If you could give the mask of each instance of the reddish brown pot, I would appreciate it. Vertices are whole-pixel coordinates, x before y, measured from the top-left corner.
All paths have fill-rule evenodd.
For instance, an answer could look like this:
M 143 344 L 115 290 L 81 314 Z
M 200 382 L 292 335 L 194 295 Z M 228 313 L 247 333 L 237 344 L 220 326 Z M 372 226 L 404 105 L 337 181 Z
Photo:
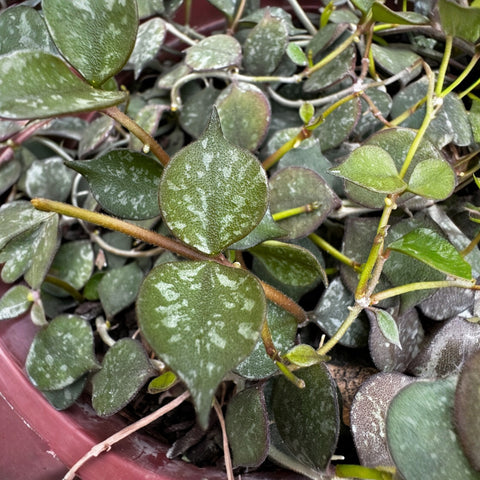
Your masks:
M 27 315 L 19 319 L 0 321 L 0 479 L 5 480 L 59 480 L 73 464 L 94 446 L 125 426 L 125 420 L 117 415 L 104 419 L 97 417 L 87 400 L 80 401 L 66 411 L 56 411 L 29 381 L 24 370 L 25 360 L 29 347 L 38 328 L 34 326 Z M 105 479 L 126 480 L 190 480 L 201 479 L 216 480 L 225 479 L 225 472 L 216 468 L 199 468 L 179 460 L 171 460 L 166 457 L 168 447 L 141 433 L 136 433 L 114 445 L 110 451 L 88 461 L 79 471 L 82 480 L 101 480 Z M 191 21 L 192 27 L 202 26 L 203 31 L 222 26 L 222 15 L 205 0 L 194 0 Z M 304 477 L 284 471 L 242 474 L 244 480 L 299 480 Z M 262 2 L 262 5 L 274 5 L 287 6 L 287 1 Z M 11 287 L 0 282 L 0 297 Z M 307 2 L 311 9 L 319 8 L 320 2 Z

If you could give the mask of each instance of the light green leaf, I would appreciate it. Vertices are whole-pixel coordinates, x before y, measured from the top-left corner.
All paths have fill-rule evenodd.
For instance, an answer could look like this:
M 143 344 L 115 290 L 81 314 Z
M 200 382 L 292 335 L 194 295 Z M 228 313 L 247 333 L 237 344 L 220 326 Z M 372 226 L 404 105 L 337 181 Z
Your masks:
M 218 115 L 214 109 L 208 128 L 199 139 L 180 150 L 171 160 L 165 169 L 161 180 L 159 193 L 160 205 L 165 222 L 175 235 L 186 243 L 203 252 L 212 255 L 217 254 L 230 245 L 244 237 L 257 226 L 265 214 L 268 195 L 266 174 L 257 159 L 247 151 L 228 142 L 223 136 Z
M 372 310 L 375 315 L 379 329 L 389 343 L 391 343 L 401 348 L 401 343 L 400 343 L 398 327 L 396 322 L 392 315 L 388 311 L 379 309 Z
M 463 258 L 453 245 L 437 233 L 432 230 L 425 228 L 417 228 L 388 245 L 388 249 L 408 255 L 440 271 L 453 276 L 469 280 L 472 278 L 471 266 Z
M 89 82 L 96 87 L 100 86 L 108 79 L 120 71 L 127 61 L 134 47 L 138 24 L 137 7 L 135 1 L 116 0 L 101 1 L 95 0 L 83 0 L 79 2 L 66 2 L 62 0 L 43 0 L 42 5 L 46 23 L 57 47 L 70 64 Z
M 17 5 L 4 10 L 0 13 L 0 31 L 2 34 L 0 38 L 0 55 L 2 55 L 17 50 L 41 50 L 52 53 L 56 53 L 56 49 L 49 34 L 44 20 L 38 11 L 31 7 L 22 5 Z
M 163 264 L 153 269 L 146 278 L 140 290 L 137 302 L 138 323 L 145 339 L 160 358 L 170 366 L 191 392 L 198 415 L 199 425 L 206 428 L 214 394 L 223 377 L 252 351 L 257 341 L 262 323 L 266 314 L 266 303 L 262 287 L 256 278 L 247 271 L 228 267 L 212 262 L 198 262 L 187 261 Z
M 93 333 L 88 323 L 80 317 L 73 315 L 62 315 L 51 321 L 49 325 L 40 331 L 35 337 L 29 351 L 26 361 L 27 372 L 33 384 L 41 390 L 58 390 L 70 385 L 88 372 L 99 368 L 94 353 L 93 348 L 94 344 Z
M 269 442 L 268 433 L 268 419 L 263 392 L 257 388 L 248 388 L 235 395 L 229 403 L 225 419 L 227 434 L 232 452 L 233 467 L 257 467 L 264 461 L 267 455 Z
M 480 8 L 466 7 L 449 0 L 439 0 L 438 4 L 441 24 L 445 34 L 460 38 L 472 42 L 476 42 L 480 36 Z
M 461 449 L 455 430 L 452 415 L 456 382 L 456 377 L 450 377 L 444 380 L 424 382 L 416 382 L 406 386 L 395 396 L 388 410 L 386 428 L 389 449 L 399 473 L 406 480 L 430 480 L 449 479 L 478 480 L 479 474 L 473 470 Z
M 98 294 L 106 315 L 110 317 L 116 314 L 134 302 L 136 298 L 142 281 L 144 276 L 142 271 L 137 263 L 133 262 L 124 266 L 107 272 L 98 284 Z
M 167 371 L 162 374 L 156 377 L 149 382 L 148 389 L 148 393 L 153 394 L 161 393 L 168 390 L 177 382 L 177 377 L 172 371 Z
M 297 345 L 287 352 L 284 356 L 288 361 L 297 366 L 302 367 L 307 367 L 318 364 L 327 360 L 329 358 L 324 356 L 319 355 L 315 349 L 311 346 L 307 344 L 301 344 Z
M 9 319 L 14 318 L 28 311 L 33 302 L 33 299 L 29 288 L 21 285 L 16 285 L 7 291 L 0 299 L 0 320 Z
M 163 169 L 160 163 L 155 159 L 141 153 L 127 150 L 113 150 L 99 157 L 90 160 L 76 161 L 66 161 L 66 165 L 83 175 L 88 181 L 95 198 L 104 209 L 118 217 L 139 220 L 155 217 L 161 213 L 158 204 L 158 187 Z
M 380 147 L 372 145 L 365 145 L 358 148 L 348 156 L 346 160 L 339 165 L 329 169 L 329 173 L 339 176 L 364 188 L 384 194 L 401 193 L 407 188 L 407 184 L 400 178 L 394 161 L 388 152 Z
M 205 71 L 221 69 L 233 66 L 239 66 L 241 59 L 241 45 L 234 37 L 224 34 L 213 35 L 202 40 L 195 45 L 186 50 L 185 62 L 187 66 L 196 71 Z
M 123 102 L 127 97 L 127 92 L 109 91 L 95 89 L 77 77 L 61 59 L 51 54 L 39 51 L 18 51 L 0 57 L 0 71 L 1 75 L 0 90 L 0 117 L 15 119 L 47 118 L 53 116 L 70 113 L 76 113 L 106 108 Z
M 140 343 L 129 338 L 121 338 L 107 352 L 102 363 L 102 369 L 92 377 L 92 405 L 99 416 L 109 416 L 115 413 L 125 406 L 137 394 L 140 389 L 154 373 L 146 352 Z
M 298 44 L 292 42 L 287 45 L 286 52 L 289 58 L 297 65 L 302 66 L 306 66 L 308 62 L 306 54 Z
M 317 281 L 321 277 L 325 284 L 327 282 L 326 275 L 322 267 L 317 259 L 314 255 L 304 248 L 299 246 L 271 240 L 272 241 L 266 241 L 254 247 L 249 250 L 255 257 L 259 258 L 269 271 L 283 283 L 291 285 L 300 286 L 309 285 Z
M 442 200 L 450 196 L 455 188 L 456 180 L 454 171 L 448 162 L 437 159 L 428 159 L 415 166 L 408 183 L 408 191 L 427 198 L 431 198 L 437 200 Z

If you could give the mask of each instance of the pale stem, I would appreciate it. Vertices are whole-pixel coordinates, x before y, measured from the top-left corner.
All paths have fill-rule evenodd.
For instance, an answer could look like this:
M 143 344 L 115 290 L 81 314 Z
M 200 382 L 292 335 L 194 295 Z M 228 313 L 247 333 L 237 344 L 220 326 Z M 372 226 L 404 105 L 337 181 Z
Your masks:
M 305 28 L 311 35 L 315 35 L 317 32 L 317 30 L 308 17 L 305 12 L 299 4 L 297 0 L 288 0 L 288 4 L 289 3 L 293 11 Z
M 117 342 L 109 335 L 108 330 L 108 325 L 107 323 L 102 316 L 100 316 L 96 318 L 95 323 L 96 329 L 99 335 L 102 340 L 107 346 L 111 347 Z
M 77 471 L 90 459 L 97 456 L 103 452 L 108 452 L 112 446 L 138 430 L 148 425 L 174 409 L 186 400 L 191 394 L 187 391 L 181 394 L 181 395 L 151 414 L 126 427 L 108 438 L 104 441 L 96 445 L 79 460 L 75 464 L 67 473 L 63 478 L 63 480 L 74 480 Z
M 185 43 L 191 46 L 192 46 L 196 45 L 197 41 L 192 39 L 186 35 L 169 22 L 165 22 L 165 24 L 167 31 L 171 33 L 179 39 Z
M 229 448 L 228 438 L 226 430 L 225 422 L 222 410 L 217 400 L 215 398 L 213 405 L 219 421 L 222 433 L 222 439 L 224 455 L 226 472 L 227 472 L 227 480 L 234 480 L 233 468 Z

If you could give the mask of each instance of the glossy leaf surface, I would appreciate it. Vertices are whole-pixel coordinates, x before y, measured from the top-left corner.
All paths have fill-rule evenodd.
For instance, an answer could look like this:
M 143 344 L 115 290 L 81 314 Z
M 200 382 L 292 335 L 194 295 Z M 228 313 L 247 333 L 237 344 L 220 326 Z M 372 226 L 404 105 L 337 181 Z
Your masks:
M 128 338 L 121 338 L 107 352 L 102 363 L 102 369 L 92 377 L 92 405 L 99 416 L 108 416 L 114 414 L 126 405 L 136 394 L 154 372 L 144 348 L 139 342 Z
M 58 390 L 72 384 L 87 372 L 95 370 L 98 366 L 93 349 L 93 333 L 87 322 L 75 315 L 62 315 L 51 321 L 48 326 L 38 332 L 30 348 L 26 361 L 27 372 L 33 384 L 41 390 Z
M 16 285 L 9 289 L 0 299 L 0 320 L 9 319 L 14 318 L 28 311 L 33 301 L 31 297 L 30 289 L 22 285 Z
M 111 0 L 103 2 L 96 0 L 82 0 L 82 2 L 65 2 L 61 0 L 43 0 L 42 5 L 47 24 L 55 44 L 65 58 L 94 86 L 99 86 L 122 69 L 129 57 L 135 44 L 138 22 L 136 1 L 126 2 L 122 0 Z
M 427 228 L 418 228 L 405 235 L 399 239 L 389 244 L 388 249 L 406 254 L 444 273 L 469 280 L 472 278 L 471 266 L 462 257 L 452 244 L 450 243 L 437 233 Z
M 184 242 L 205 253 L 213 255 L 244 237 L 257 226 L 265 214 L 268 196 L 266 174 L 257 159 L 247 151 L 228 142 L 222 134 L 218 115 L 215 110 L 210 123 L 203 135 L 196 141 L 185 147 L 173 157 L 165 169 L 161 180 L 159 194 L 161 210 L 165 221 L 174 234 Z
M 479 474 L 472 469 L 462 451 L 454 429 L 452 413 L 456 383 L 456 377 L 449 378 L 432 382 L 417 382 L 407 386 L 395 397 L 390 406 L 387 417 L 387 434 L 389 449 L 400 474 L 407 480 L 416 480 L 420 478 L 427 480 L 437 480 L 441 478 L 461 478 L 465 480 L 478 479 Z
M 104 209 L 116 216 L 123 218 L 140 220 L 154 217 L 160 214 L 158 203 L 158 187 L 163 168 L 160 163 L 154 159 L 141 153 L 127 150 L 113 150 L 99 157 L 90 160 L 78 161 L 67 161 L 66 163 L 69 167 L 82 174 L 88 181 L 94 197 Z
M 46 118 L 67 113 L 76 113 L 106 108 L 123 102 L 127 96 L 125 92 L 94 89 L 75 75 L 61 59 L 51 54 L 39 51 L 19 51 L 0 57 L 0 71 L 2 79 L 0 86 L 0 117 L 15 119 Z
M 325 365 L 321 364 L 295 371 L 295 375 L 305 381 L 306 387 L 301 390 L 283 377 L 279 377 L 274 385 L 272 397 L 272 408 L 277 428 L 283 440 L 298 460 L 313 469 L 321 471 L 326 468 L 335 449 L 339 431 L 339 418 L 337 394 L 336 387 Z
M 199 423 L 204 429 L 207 425 L 212 400 L 216 389 L 225 374 L 247 356 L 254 348 L 266 311 L 266 303 L 262 288 L 254 276 L 243 270 L 230 268 L 211 262 L 186 262 L 165 263 L 153 269 L 146 278 L 140 290 L 137 302 L 137 312 L 140 329 L 146 340 L 161 359 L 166 362 L 190 390 L 198 415 Z
M 268 450 L 268 416 L 266 411 L 265 402 L 262 390 L 255 388 L 249 388 L 238 393 L 229 403 L 225 419 L 230 448 L 232 449 L 232 456 L 233 466 L 256 467 L 262 463 L 266 458 Z

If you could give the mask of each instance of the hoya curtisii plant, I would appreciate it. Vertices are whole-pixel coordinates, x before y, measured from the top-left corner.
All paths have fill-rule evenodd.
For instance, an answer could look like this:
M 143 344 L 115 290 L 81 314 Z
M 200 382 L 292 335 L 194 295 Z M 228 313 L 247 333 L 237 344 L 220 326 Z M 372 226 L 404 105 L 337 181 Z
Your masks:
M 355 2 L 355 11 L 327 5 L 313 23 L 296 1 L 289 2 L 300 23 L 294 24 L 284 10 L 259 10 L 240 2 L 213 2 L 228 18 L 228 32 L 203 38 L 169 21 L 168 14 L 182 2 L 165 2 L 159 15 L 139 24 L 136 3 L 85 1 L 80 7 L 57 0 L 42 1 L 42 15 L 31 7 L 19 6 L 2 12 L 0 116 L 12 121 L 4 126 L 14 132 L 2 155 L 10 169 L 5 185 L 15 199 L 2 207 L 0 229 L 2 280 L 13 283 L 23 275 L 26 285 L 15 285 L 0 301 L 1 318 L 13 318 L 27 311 L 41 328 L 30 349 L 26 369 L 32 381 L 57 408 L 67 408 L 91 381 L 93 408 L 105 417 L 125 407 L 149 381 L 149 392 L 172 391 L 171 409 L 191 395 L 201 429 L 209 426 L 212 407 L 224 422 L 216 391 L 228 379 L 237 389 L 227 408 L 226 428 L 235 467 L 257 467 L 266 457 L 315 479 L 342 476 L 391 479 L 396 469 L 407 479 L 439 477 L 439 464 L 427 465 L 418 452 L 445 450 L 450 477 L 477 478 L 452 430 L 450 412 L 457 393 L 456 422 L 464 426 L 461 443 L 472 463 L 470 417 L 462 416 L 463 405 L 474 405 L 475 361 L 462 377 L 415 384 L 395 398 L 386 418 L 388 381 L 398 390 L 413 379 L 383 377 L 372 387 L 376 395 L 359 395 L 352 409 L 352 429 L 362 465 L 331 465 L 341 428 L 337 388 L 325 361 L 338 344 L 359 348 L 368 336 L 371 360 L 378 369 L 403 371 L 418 355 L 423 332 L 416 311 L 432 290 L 467 292 L 459 303 L 462 310 L 470 308 L 479 268 L 476 243 L 458 231 L 444 209 L 434 203 L 449 200 L 475 172 L 476 97 L 469 118 L 460 99 L 475 89 L 475 83 L 464 85 L 478 58 L 471 44 L 478 39 L 478 9 L 439 1 L 440 27 L 418 12 L 395 12 L 378 2 Z M 160 76 L 154 87 L 136 95 L 118 87 L 113 78 L 126 66 L 138 76 L 156 54 L 167 29 L 191 45 L 177 67 Z M 378 36 L 408 29 L 440 37 L 441 61 L 433 67 L 411 49 L 391 47 Z M 104 114 L 82 130 L 76 150 L 44 137 L 70 131 L 65 123 L 37 133 L 52 117 L 96 111 Z M 325 286 L 315 310 L 308 316 L 296 300 L 323 282 Z M 328 241 L 330 217 L 347 217 L 341 248 Z M 455 45 L 471 58 L 459 74 L 445 80 Z M 122 314 L 133 302 L 142 344 L 123 325 Z M 127 238 L 89 229 L 84 222 L 130 236 L 155 249 L 131 249 Z M 378 460 L 363 419 L 389 436 L 376 435 L 383 456 Z M 88 236 L 61 237 L 72 223 L 67 218 L 77 218 Z M 162 128 L 171 135 L 170 154 L 147 132 L 160 136 Z M 102 310 L 79 314 L 86 300 L 100 302 Z M 309 327 L 320 327 L 330 338 L 326 341 L 309 337 Z M 414 431 L 402 421 L 414 410 L 420 411 Z M 326 271 L 317 246 L 337 262 Z M 112 131 L 112 118 L 139 139 Z M 158 126 L 161 113 L 178 112 L 177 119 Z M 386 87 L 404 85 L 392 100 Z M 103 340 L 104 349 L 94 352 L 95 334 Z M 27 36 L 7 26 L 26 24 Z M 175 148 L 184 135 L 185 131 L 194 141 Z M 87 181 L 90 194 L 84 199 L 84 185 L 75 170 Z M 150 3 L 139 16 L 157 14 Z M 111 439 L 85 457 L 109 448 Z M 341 277 L 325 278 L 340 265 Z M 432 429 L 443 445 L 431 445 Z M 421 378 L 425 362 L 412 367 Z M 45 159 L 45 147 L 60 157 Z M 419 450 L 418 430 L 427 439 Z M 49 193 L 58 182 L 68 188 Z M 36 120 L 20 131 L 21 121 Z M 348 152 L 353 139 L 361 145 Z M 368 411 L 379 412 L 374 423 Z M 254 154 L 261 148 L 262 165 Z M 160 408 L 148 421 L 166 411 Z M 117 337 L 115 327 L 127 334 Z M 389 73 L 383 79 L 376 69 Z

